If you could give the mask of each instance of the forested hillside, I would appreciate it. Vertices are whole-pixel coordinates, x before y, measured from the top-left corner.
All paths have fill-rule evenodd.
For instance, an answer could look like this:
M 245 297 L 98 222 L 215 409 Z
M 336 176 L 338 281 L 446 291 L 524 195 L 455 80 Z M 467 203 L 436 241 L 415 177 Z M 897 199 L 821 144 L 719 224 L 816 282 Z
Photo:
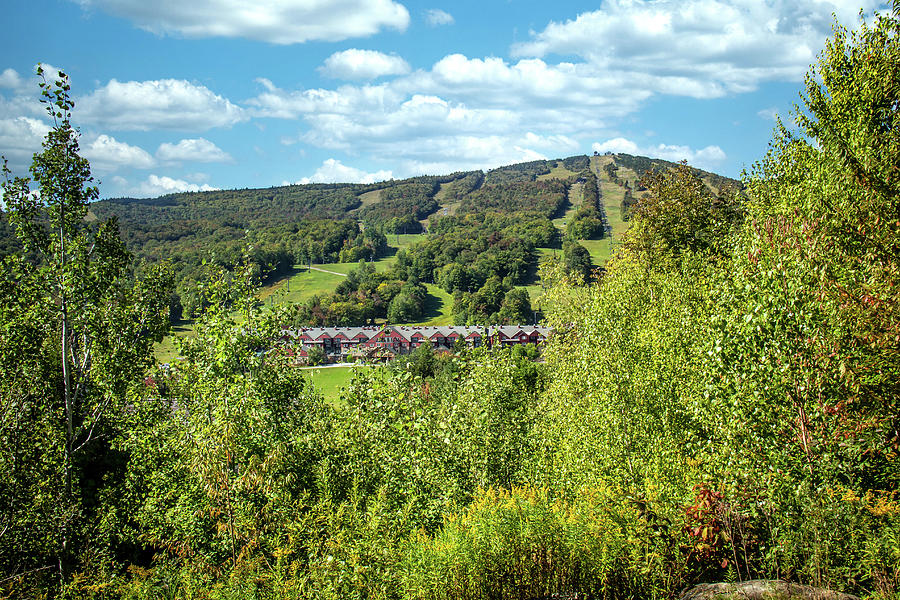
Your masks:
M 0 576 L 3 597 L 413 599 L 674 598 L 698 582 L 776 579 L 881 600 L 900 598 L 900 84 L 900 9 L 849 31 L 839 26 L 806 79 L 800 112 L 777 126 L 770 147 L 739 188 L 712 191 L 706 176 L 685 165 L 645 170 L 640 187 L 631 178 L 642 166 L 605 155 L 536 163 L 438 182 L 439 207 L 428 221 L 433 236 L 395 260 L 408 277 L 401 286 L 362 264 L 346 286 L 360 296 L 384 286 L 414 302 L 429 277 L 456 293 L 466 318 L 501 297 L 497 314 L 515 310 L 512 284 L 527 273 L 525 257 L 550 219 L 561 180 L 572 190 L 596 178 L 602 189 L 626 196 L 612 177 L 629 178 L 631 224 L 606 268 L 588 278 L 561 259 L 541 265 L 546 322 L 557 330 L 537 362 L 524 351 L 480 348 L 440 357 L 425 348 L 382 369 L 361 368 L 337 401 L 326 402 L 278 344 L 283 325 L 298 316 L 293 306 L 260 305 L 254 294 L 258 273 L 250 259 L 233 266 L 212 265 L 200 283 L 196 335 L 182 339 L 182 362 L 154 366 L 150 348 L 168 329 L 172 271 L 146 263 L 135 277 L 116 222 L 88 219 L 96 195 L 87 161 L 80 157 L 66 78 L 45 85 L 50 111 L 60 116 L 35 161 L 36 183 L 7 173 L 3 189 L 20 250 L 0 259 Z M 509 189 L 533 195 L 535 213 L 524 229 L 493 203 Z M 478 213 L 455 213 L 450 205 L 489 187 Z M 604 219 L 591 194 L 584 218 Z
M 645 173 L 674 166 L 667 162 L 622 154 L 592 159 L 586 156 L 518 164 L 491 170 L 422 177 L 371 184 L 319 184 L 175 194 L 149 199 L 119 198 L 92 202 L 86 218 L 91 222 L 116 218 L 126 247 L 135 257 L 132 268 L 138 275 L 163 262 L 171 263 L 177 287 L 170 301 L 175 317 L 190 319 L 200 312 L 202 300 L 196 291 L 206 269 L 216 264 L 231 272 L 244 258 L 255 265 L 256 274 L 271 282 L 290 275 L 296 266 L 324 263 L 372 261 L 389 255 L 388 235 L 428 231 L 429 237 L 419 245 L 397 254 L 395 266 L 387 273 L 360 278 L 369 282 L 361 287 L 340 286 L 331 293 L 308 298 L 298 307 L 293 322 L 306 325 L 331 324 L 360 325 L 389 320 L 388 309 L 398 290 L 410 281 L 410 290 L 421 282 L 438 284 L 454 298 L 453 320 L 459 324 L 514 322 L 535 315 L 528 297 L 519 289 L 509 299 L 518 309 L 500 313 L 505 297 L 517 287 L 535 283 L 539 248 L 560 249 L 564 238 L 572 242 L 601 239 L 612 232 L 605 217 L 598 174 L 622 189 L 629 202 L 634 198 L 631 189 Z M 21 248 L 4 215 L 0 221 L 0 253 L 9 254 Z M 710 193 L 738 186 L 738 182 L 699 171 L 710 184 Z M 550 221 L 568 211 L 574 214 L 568 226 L 557 227 Z M 632 177 L 631 182 L 617 178 L 615 165 L 622 165 Z M 421 315 L 421 301 L 419 311 L 393 312 L 416 321 Z M 579 182 L 576 195 L 571 194 L 573 183 Z

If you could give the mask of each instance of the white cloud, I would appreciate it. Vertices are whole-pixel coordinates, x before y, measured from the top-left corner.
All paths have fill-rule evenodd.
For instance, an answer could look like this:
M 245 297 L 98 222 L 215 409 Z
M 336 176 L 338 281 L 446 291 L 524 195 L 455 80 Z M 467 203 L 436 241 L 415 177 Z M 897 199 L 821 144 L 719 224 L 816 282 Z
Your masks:
M 375 112 L 385 105 L 393 104 L 403 99 L 403 94 L 392 90 L 385 85 L 342 86 L 336 90 L 322 89 L 312 89 L 297 91 L 288 91 L 278 88 L 267 79 L 261 78 L 257 80 L 266 90 L 247 102 L 253 109 L 254 116 L 288 119 L 293 119 L 312 114 L 347 114 L 361 110 L 368 112 Z
M 89 143 L 83 146 L 82 155 L 90 161 L 92 170 L 102 173 L 109 173 L 121 168 L 149 169 L 156 165 L 152 156 L 140 147 L 134 146 L 121 142 L 110 136 L 104 134 L 98 136 Z
M 385 154 L 389 149 L 397 154 L 395 162 L 403 176 L 418 174 L 438 174 L 461 170 L 487 169 L 519 162 L 546 159 L 550 156 L 569 155 L 577 153 L 577 143 L 564 136 L 538 136 L 531 132 L 520 136 L 510 135 L 448 135 L 427 140 L 417 140 L 397 148 L 391 147 L 389 143 L 385 144 Z
M 10 68 L 6 68 L 0 75 L 0 87 L 16 89 L 22 87 L 22 79 L 16 71 Z
M 410 70 L 410 66 L 405 60 L 398 56 L 388 55 L 377 51 L 356 49 L 355 48 L 335 53 L 328 57 L 318 71 L 329 77 L 350 80 L 374 79 L 381 76 L 407 74 Z
M 635 110 L 650 93 L 633 87 L 627 81 L 605 76 L 589 66 L 567 63 L 553 66 L 538 60 L 527 60 L 511 65 L 498 58 L 470 59 L 461 55 L 451 55 L 437 62 L 430 71 L 419 71 L 380 85 L 344 86 L 335 89 L 281 90 L 266 80 L 259 80 L 266 90 L 248 103 L 257 116 L 304 119 L 310 126 L 307 141 L 332 147 L 360 143 L 354 139 L 365 130 L 380 137 L 390 132 L 402 140 L 443 132 L 478 135 L 520 134 L 538 122 L 548 132 L 570 133 L 602 127 L 603 119 L 624 116 Z
M 164 143 L 160 145 L 156 153 L 158 159 L 169 162 L 203 162 L 207 163 L 228 162 L 233 160 L 231 156 L 206 138 L 195 138 L 193 139 L 183 139 L 176 144 Z
M 575 19 L 562 23 L 552 22 L 526 42 L 513 46 L 513 55 L 521 57 L 545 57 L 552 54 L 574 56 L 612 71 L 628 71 L 631 77 L 640 78 L 654 92 L 708 98 L 754 90 L 761 81 L 772 80 L 800 81 L 830 32 L 833 11 L 842 23 L 854 24 L 861 3 L 866 11 L 883 5 L 880 0 L 861 0 L 853 4 L 837 0 L 656 0 L 609 0 L 601 9 L 581 14 Z
M 205 87 L 183 80 L 166 79 L 162 80 L 120 82 L 115 79 L 78 101 L 78 118 L 84 122 L 101 124 L 105 128 L 117 130 L 137 130 L 166 129 L 200 131 L 216 127 L 229 127 L 248 118 L 244 110 Z
M 592 144 L 592 150 L 600 153 L 609 152 L 651 157 L 676 162 L 685 160 L 693 166 L 705 169 L 712 169 L 727 158 L 726 154 L 719 146 L 711 145 L 698 150 L 691 149 L 689 146 L 679 145 L 659 144 L 651 146 L 641 146 L 633 141 L 620 137 Z
M 641 154 L 638 145 L 634 142 L 624 138 L 620 137 L 601 142 L 592 144 L 592 151 L 603 153 L 605 152 L 620 153 L 635 155 Z
M 609 0 L 599 9 L 563 23 L 551 23 L 525 43 L 513 47 L 514 59 L 449 54 L 430 66 L 378 84 L 342 85 L 331 88 L 286 90 L 262 79 L 263 92 L 246 103 L 253 115 L 300 120 L 298 131 L 284 134 L 283 140 L 390 161 L 395 174 L 437 165 L 484 166 L 475 161 L 514 160 L 535 153 L 554 157 L 583 150 L 590 137 L 607 134 L 622 119 L 635 113 L 647 100 L 664 94 L 706 99 L 743 93 L 768 80 L 800 80 L 830 32 L 833 9 L 844 22 L 854 22 L 855 13 L 825 0 L 678 0 Z M 704 161 L 707 167 L 726 160 L 718 145 L 699 150 L 662 144 L 648 148 L 654 155 Z M 526 139 L 526 132 L 557 141 L 554 147 L 536 147 Z
M 219 189 L 205 184 L 200 185 L 179 179 L 151 174 L 146 180 L 139 183 L 135 186 L 128 186 L 128 182 L 122 178 L 114 178 L 115 182 L 122 188 L 125 194 L 136 197 L 154 197 L 172 193 L 187 192 L 212 191 Z
M 756 113 L 762 119 L 774 121 L 779 113 L 777 107 L 769 107 L 761 110 Z
M 7 68 L 0 75 L 0 118 L 15 118 L 23 116 L 31 116 L 41 118 L 47 117 L 46 106 L 39 102 L 40 96 L 40 90 L 38 86 L 40 79 L 36 75 L 34 70 L 24 75 L 19 74 L 15 69 Z M 42 64 L 46 80 L 51 83 L 57 79 L 59 71 L 56 67 L 48 64 Z
M 429 9 L 425 15 L 426 22 L 432 27 L 444 25 L 450 25 L 455 22 L 453 16 L 444 10 L 438 9 Z
M 297 127 L 276 133 L 286 144 L 300 143 L 388 163 L 397 175 L 493 165 L 540 156 L 559 156 L 583 151 L 590 140 L 610 138 L 618 121 L 634 113 L 650 98 L 667 95 L 713 98 L 742 93 L 770 80 L 799 80 L 829 34 L 834 10 L 843 23 L 855 23 L 857 10 L 835 0 L 610 0 L 568 22 L 551 22 L 512 49 L 512 59 L 448 54 L 428 68 L 412 71 L 403 58 L 368 50 L 351 49 L 331 55 L 320 68 L 322 74 L 356 81 L 392 75 L 388 81 L 341 84 L 319 89 L 282 89 L 265 79 L 258 79 L 261 93 L 239 106 L 199 84 L 175 79 L 124 83 L 113 80 L 78 101 L 77 122 L 101 124 L 104 131 L 164 128 L 195 132 L 231 125 L 255 117 L 297 120 Z M 257 35 L 263 25 L 250 18 L 234 18 L 246 5 L 225 5 L 235 0 L 201 0 L 191 3 L 168 1 L 138 5 L 136 0 L 82 0 L 83 4 L 121 14 L 152 30 L 190 35 Z M 715 162 L 726 159 L 718 145 L 700 149 L 661 144 L 637 150 L 663 157 Z M 339 0 L 289 0 L 270 0 L 265 9 L 249 5 L 250 16 L 282 15 L 291 9 L 311 14 Z M 18 99 L 0 86 L 0 117 L 35 114 L 19 108 Z M 187 160 L 189 153 L 180 143 L 161 145 L 156 157 L 161 161 Z M 369 2 L 363 12 L 393 6 L 406 9 L 388 0 Z M 268 25 L 283 33 L 306 21 L 296 20 Z M 14 85 L 18 74 L 6 70 L 0 80 Z M 861 0 L 868 11 L 878 0 Z M 222 155 L 199 152 L 194 148 L 193 157 Z M 363 0 L 341 0 L 353 7 Z M 341 20 L 353 11 L 341 9 Z
M 404 31 L 409 23 L 409 12 L 403 5 L 391 0 L 219 0 L 157 0 L 149 3 L 145 0 L 76 0 L 85 8 L 96 7 L 109 13 L 129 19 L 139 27 L 157 34 L 175 34 L 190 38 L 213 37 L 245 38 L 276 44 L 291 44 L 312 41 L 336 41 L 373 35 L 387 28 Z
M 267 90 L 249 103 L 259 115 L 302 119 L 306 127 L 298 136 L 284 136 L 285 143 L 303 142 L 314 146 L 385 159 L 389 157 L 395 174 L 435 173 L 460 169 L 479 168 L 577 152 L 580 146 L 571 134 L 596 123 L 597 104 L 576 105 L 582 97 L 575 88 L 567 98 L 560 99 L 544 96 L 532 105 L 521 98 L 528 93 L 543 94 L 523 73 L 517 72 L 480 93 L 466 94 L 459 89 L 470 85 L 475 88 L 476 73 L 470 76 L 471 84 L 464 84 L 465 80 L 419 72 L 386 84 L 357 86 L 342 86 L 335 90 L 317 89 L 291 92 L 279 89 L 267 81 L 261 82 Z M 482 105 L 476 108 L 443 96 L 468 97 Z M 499 71 L 511 69 L 500 60 Z M 415 93 L 417 88 L 441 93 Z
M 299 134 L 282 136 L 285 143 L 302 142 L 313 146 L 390 160 L 395 174 L 437 173 L 449 170 L 478 168 L 543 157 L 569 155 L 583 150 L 576 138 L 603 127 L 603 119 L 623 116 L 634 110 L 647 94 L 629 87 L 628 82 L 605 77 L 591 67 L 570 64 L 550 65 L 536 58 L 509 64 L 499 58 L 471 59 L 461 55 L 451 55 L 439 61 L 428 71 L 418 71 L 382 84 L 344 85 L 334 89 L 283 90 L 266 80 L 259 80 L 265 91 L 247 103 L 258 116 L 300 119 L 305 125 Z
M 11 119 L 0 119 L 0 153 L 9 161 L 9 165 L 15 174 L 24 176 L 26 170 L 31 163 L 31 158 L 33 154 L 41 149 L 41 144 L 50 127 L 42 121 L 28 117 L 19 117 Z
M 318 168 L 312 176 L 303 178 L 297 183 L 301 184 L 318 183 L 371 183 L 388 180 L 392 178 L 392 171 L 378 171 L 373 173 L 369 173 L 343 164 L 338 160 L 331 158 L 324 161 L 322 165 Z
M 201 172 L 196 172 L 194 173 L 185 174 L 184 177 L 187 181 L 196 183 L 201 184 L 209 179 L 209 174 Z

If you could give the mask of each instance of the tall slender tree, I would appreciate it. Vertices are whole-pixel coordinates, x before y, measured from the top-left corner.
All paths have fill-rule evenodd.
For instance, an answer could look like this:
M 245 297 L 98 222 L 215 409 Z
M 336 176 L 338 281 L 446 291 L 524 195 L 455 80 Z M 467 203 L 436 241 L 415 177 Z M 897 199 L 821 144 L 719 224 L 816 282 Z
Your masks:
M 4 444 L 0 466 L 10 467 L 11 481 L 0 484 L 0 497 L 8 486 L 13 500 L 3 505 L 0 526 L 0 559 L 12 573 L 54 567 L 65 582 L 97 504 L 117 408 L 124 402 L 126 388 L 149 366 L 153 341 L 160 339 L 167 327 L 168 300 L 172 285 L 171 275 L 157 269 L 136 284 L 128 278 L 129 255 L 120 239 L 116 220 L 96 224 L 88 221 L 89 203 L 99 196 L 88 161 L 79 155 L 79 132 L 71 123 L 73 105 L 68 77 L 62 72 L 50 82 L 44 69 L 38 66 L 41 92 L 52 126 L 31 165 L 31 177 L 14 177 L 4 159 L 2 188 L 11 223 L 16 227 L 25 255 L 5 260 L 0 269 L 5 294 L 0 300 L 0 354 L 17 358 L 4 364 L 4 382 L 0 387 Z

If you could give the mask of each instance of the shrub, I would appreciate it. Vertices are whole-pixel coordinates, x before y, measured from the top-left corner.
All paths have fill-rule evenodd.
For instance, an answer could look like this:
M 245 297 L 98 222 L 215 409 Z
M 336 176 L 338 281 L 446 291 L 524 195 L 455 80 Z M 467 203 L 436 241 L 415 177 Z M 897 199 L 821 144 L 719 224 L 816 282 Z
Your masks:
M 671 552 L 675 545 L 667 539 L 668 533 L 645 518 L 642 506 L 608 490 L 583 489 L 569 500 L 551 498 L 546 489 L 514 488 L 510 490 L 482 490 L 468 507 L 458 513 L 447 516 L 442 530 L 431 538 L 421 533 L 408 545 L 404 591 L 406 597 L 462 600 L 488 598 L 521 599 L 573 594 L 611 598 L 636 597 L 670 597 L 680 583 L 673 575 L 678 572 L 679 557 Z

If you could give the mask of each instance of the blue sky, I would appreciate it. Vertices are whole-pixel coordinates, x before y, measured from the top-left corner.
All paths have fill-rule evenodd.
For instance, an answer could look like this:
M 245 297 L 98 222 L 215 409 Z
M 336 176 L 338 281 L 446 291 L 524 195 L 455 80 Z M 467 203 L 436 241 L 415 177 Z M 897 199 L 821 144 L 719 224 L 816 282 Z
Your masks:
M 90 159 L 103 196 L 153 196 L 175 191 L 272 186 L 293 183 L 376 180 L 490 167 L 522 161 L 612 150 L 679 160 L 734 177 L 764 154 L 776 113 L 786 115 L 797 98 L 805 72 L 821 50 L 836 15 L 840 22 L 854 27 L 860 11 L 883 9 L 883 2 L 867 0 L 640 0 L 528 2 L 517 0 L 457 0 L 451 3 L 387 0 L 16 0 L 3 11 L 6 21 L 0 64 L 0 150 L 15 173 L 23 175 L 47 128 L 33 70 L 38 62 L 67 71 L 71 79 L 83 154 Z

